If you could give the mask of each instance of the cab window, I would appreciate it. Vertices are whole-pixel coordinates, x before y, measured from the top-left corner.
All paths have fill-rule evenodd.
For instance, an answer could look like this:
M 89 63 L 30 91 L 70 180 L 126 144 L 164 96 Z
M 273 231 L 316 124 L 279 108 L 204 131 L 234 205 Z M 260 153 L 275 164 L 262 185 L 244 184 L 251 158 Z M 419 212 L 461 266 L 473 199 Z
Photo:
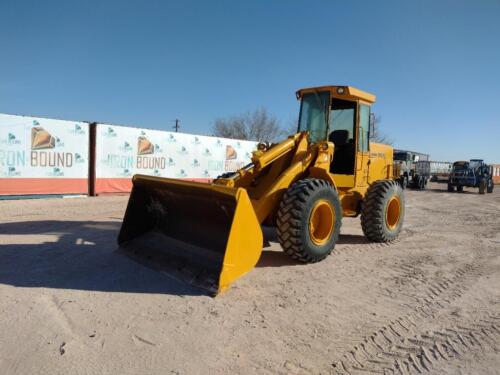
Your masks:
M 356 114 L 356 109 L 357 103 L 354 101 L 349 101 L 333 98 L 331 108 L 329 126 L 329 133 L 328 140 L 335 144 L 333 161 L 330 168 L 330 173 L 339 174 L 351 175 L 354 173 L 355 159 L 355 136 Z
M 324 141 L 326 138 L 328 113 L 329 107 L 329 100 L 330 96 L 329 92 L 321 92 L 317 93 L 315 92 L 306 94 L 302 97 L 299 121 L 299 131 L 309 131 L 309 138 L 312 143 Z
M 363 152 L 367 152 L 369 148 L 369 130 L 370 108 L 368 105 L 360 104 L 359 121 L 359 128 L 358 147 L 358 151 Z

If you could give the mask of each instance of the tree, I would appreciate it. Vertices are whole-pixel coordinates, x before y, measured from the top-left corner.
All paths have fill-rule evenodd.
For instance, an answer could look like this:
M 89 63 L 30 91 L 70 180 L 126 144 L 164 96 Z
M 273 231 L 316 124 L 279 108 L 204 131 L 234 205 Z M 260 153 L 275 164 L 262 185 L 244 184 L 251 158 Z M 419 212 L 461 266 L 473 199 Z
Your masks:
M 284 136 L 284 132 L 280 127 L 279 122 L 275 116 L 269 114 L 265 108 L 261 108 L 251 112 L 247 112 L 243 114 L 224 119 L 225 118 L 219 118 L 214 121 L 213 131 L 216 136 L 228 138 L 248 140 L 263 142 L 273 142 L 278 141 Z
M 370 134 L 370 141 L 391 145 L 393 145 L 395 141 L 380 130 L 381 116 L 375 114 L 373 118 L 374 126 L 373 133 Z

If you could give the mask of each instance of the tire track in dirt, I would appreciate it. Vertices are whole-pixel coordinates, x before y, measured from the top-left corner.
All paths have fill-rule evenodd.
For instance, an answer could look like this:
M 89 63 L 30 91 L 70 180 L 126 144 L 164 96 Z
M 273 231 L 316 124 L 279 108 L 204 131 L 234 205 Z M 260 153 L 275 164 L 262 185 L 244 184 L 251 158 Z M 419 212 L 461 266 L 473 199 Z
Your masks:
M 398 237 L 393 240 L 389 242 L 369 242 L 367 239 L 366 242 L 357 244 L 347 243 L 343 243 L 341 242 L 353 236 L 345 233 L 340 235 L 339 243 L 337 243 L 330 256 L 337 256 L 345 253 L 349 253 L 353 252 L 362 253 L 378 249 L 382 249 L 394 246 L 405 241 L 417 233 L 411 229 L 405 228 L 402 233 Z
M 378 337 L 374 336 L 370 341 L 366 341 L 354 347 L 343 359 L 333 365 L 339 374 L 347 374 L 354 375 L 359 373 L 368 374 L 399 374 L 403 375 L 415 373 L 424 373 L 432 371 L 440 362 L 461 359 L 469 355 L 482 352 L 489 348 L 497 353 L 500 334 L 500 314 L 498 315 L 490 315 L 477 321 L 412 335 L 406 334 L 412 330 L 403 324 L 398 329 L 391 327 L 391 332 L 387 330 Z
M 359 244 L 344 244 L 340 243 L 335 247 L 330 256 L 335 256 L 342 255 L 345 253 L 350 253 L 354 252 L 363 253 L 377 249 L 391 247 L 396 244 L 401 242 L 401 238 L 396 238 L 395 240 L 388 242 L 384 242 L 378 243 L 374 242 L 370 242 Z
M 419 330 L 419 323 L 435 318 L 437 313 L 462 296 L 468 290 L 467 281 L 472 278 L 478 278 L 482 273 L 481 265 L 477 262 L 458 268 L 452 278 L 442 278 L 438 281 L 431 281 L 424 290 L 407 291 L 407 295 L 415 299 L 415 304 L 404 304 L 411 312 L 395 319 L 367 336 L 359 343 L 346 352 L 341 359 L 332 364 L 336 373 L 342 374 L 369 373 L 395 373 L 406 374 L 412 369 L 418 372 L 425 372 L 436 361 L 435 354 L 445 360 L 446 356 L 439 354 L 442 343 L 439 339 L 448 335 L 453 335 L 453 329 L 458 333 L 447 340 L 464 340 L 468 337 L 479 337 L 487 342 L 490 337 L 482 338 L 486 333 L 478 333 L 471 327 L 451 328 L 423 334 Z M 500 322 L 498 315 L 490 318 L 480 327 L 493 336 L 497 335 Z M 449 343 L 444 346 L 445 352 L 452 351 L 454 347 Z M 422 345 L 416 345 L 420 340 Z M 430 363 L 423 366 L 426 361 Z

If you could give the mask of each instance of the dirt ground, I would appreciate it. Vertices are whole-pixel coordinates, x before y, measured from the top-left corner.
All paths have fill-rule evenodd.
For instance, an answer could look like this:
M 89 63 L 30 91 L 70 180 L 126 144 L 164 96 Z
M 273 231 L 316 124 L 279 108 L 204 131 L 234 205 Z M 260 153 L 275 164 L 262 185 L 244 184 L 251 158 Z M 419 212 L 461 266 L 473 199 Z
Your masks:
M 293 262 L 282 253 L 272 233 L 258 265 L 253 271 L 235 283 L 225 294 L 212 298 L 166 275 L 137 263 L 117 251 L 116 239 L 128 196 L 89 198 L 0 201 L 0 374 L 368 374 L 373 373 L 500 374 L 500 185 L 493 194 L 479 195 L 473 188 L 463 193 L 448 193 L 444 184 L 430 184 L 428 191 L 407 191 L 405 228 L 399 240 L 387 245 L 366 243 L 358 219 L 344 219 L 340 240 L 331 256 L 319 264 L 303 265 Z

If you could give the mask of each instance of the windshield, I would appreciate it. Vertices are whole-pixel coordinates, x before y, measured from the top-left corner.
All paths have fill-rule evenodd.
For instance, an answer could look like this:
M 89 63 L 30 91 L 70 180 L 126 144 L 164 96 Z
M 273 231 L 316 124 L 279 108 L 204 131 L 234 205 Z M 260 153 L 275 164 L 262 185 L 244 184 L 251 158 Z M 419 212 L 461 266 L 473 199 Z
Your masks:
M 453 170 L 457 171 L 464 170 L 468 169 L 468 163 L 466 162 L 457 162 L 453 164 Z
M 407 153 L 405 152 L 394 152 L 394 160 L 403 161 L 407 161 Z
M 473 169 L 478 168 L 481 166 L 481 161 L 477 160 L 471 160 L 469 163 L 469 167 Z
M 329 92 L 321 92 L 319 93 L 309 93 L 303 95 L 301 103 L 301 109 L 299 123 L 299 131 L 308 131 L 310 136 L 310 141 L 313 143 L 326 140 L 327 126 L 327 119 L 328 117 L 330 97 Z

